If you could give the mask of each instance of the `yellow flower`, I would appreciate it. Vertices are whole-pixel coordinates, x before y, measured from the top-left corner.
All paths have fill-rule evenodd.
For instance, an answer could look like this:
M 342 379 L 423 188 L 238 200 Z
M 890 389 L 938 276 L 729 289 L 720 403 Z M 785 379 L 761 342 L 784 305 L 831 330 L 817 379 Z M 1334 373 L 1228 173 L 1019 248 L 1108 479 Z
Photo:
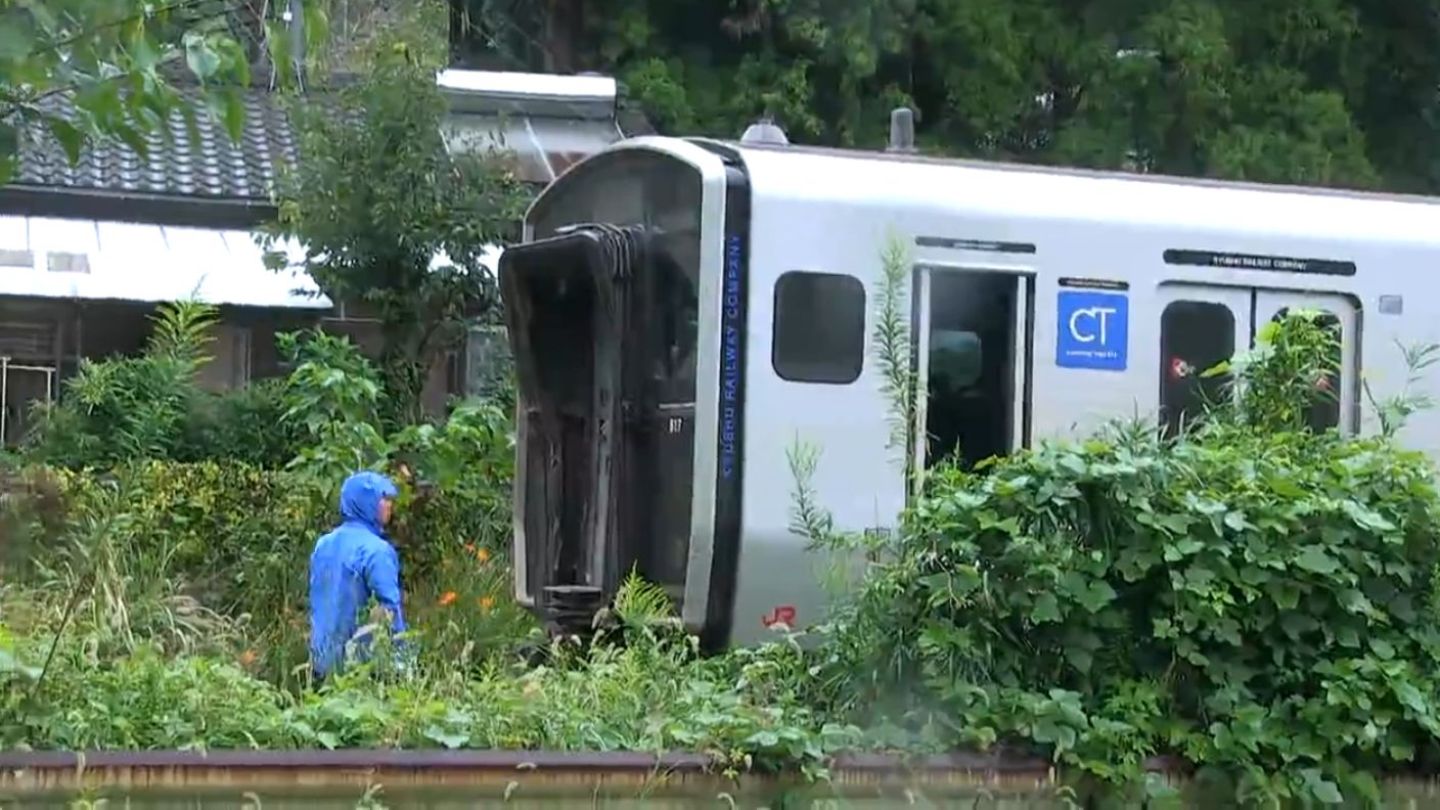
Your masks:
M 448 591 L 440 596 L 439 603 L 442 606 L 447 606 L 453 604 L 459 596 L 453 591 Z
M 489 595 L 481 597 L 478 601 L 482 612 L 487 613 L 493 608 L 495 599 Z
M 486 548 L 480 548 L 476 553 L 477 559 L 482 563 L 488 562 L 490 558 L 490 554 Z

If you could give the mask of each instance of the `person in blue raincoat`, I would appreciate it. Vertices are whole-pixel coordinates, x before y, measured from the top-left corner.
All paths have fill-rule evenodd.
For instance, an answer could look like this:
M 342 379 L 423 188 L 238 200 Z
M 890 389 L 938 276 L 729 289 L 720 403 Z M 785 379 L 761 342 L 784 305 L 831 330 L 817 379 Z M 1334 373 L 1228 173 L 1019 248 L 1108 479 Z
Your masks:
M 357 632 L 358 614 L 372 598 L 388 613 L 394 635 L 403 633 L 406 627 L 402 607 L 398 553 L 384 532 L 391 515 L 397 490 L 389 478 L 375 472 L 360 472 L 349 477 L 342 486 L 340 497 L 341 524 L 318 540 L 310 558 L 309 581 L 311 634 L 310 649 L 312 667 L 316 680 L 322 680 L 343 665 L 347 644 Z

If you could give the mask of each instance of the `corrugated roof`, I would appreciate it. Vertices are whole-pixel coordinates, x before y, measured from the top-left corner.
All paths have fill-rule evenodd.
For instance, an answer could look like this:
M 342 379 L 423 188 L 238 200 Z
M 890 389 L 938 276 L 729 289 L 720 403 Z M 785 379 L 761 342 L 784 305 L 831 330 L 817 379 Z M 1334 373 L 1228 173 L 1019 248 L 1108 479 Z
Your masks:
M 250 232 L 112 221 L 0 215 L 0 296 L 153 302 L 195 299 L 218 305 L 282 308 L 328 309 L 331 304 L 307 275 L 299 271 L 275 272 L 265 267 L 262 252 Z M 303 251 L 292 242 L 283 246 L 293 262 L 303 258 Z

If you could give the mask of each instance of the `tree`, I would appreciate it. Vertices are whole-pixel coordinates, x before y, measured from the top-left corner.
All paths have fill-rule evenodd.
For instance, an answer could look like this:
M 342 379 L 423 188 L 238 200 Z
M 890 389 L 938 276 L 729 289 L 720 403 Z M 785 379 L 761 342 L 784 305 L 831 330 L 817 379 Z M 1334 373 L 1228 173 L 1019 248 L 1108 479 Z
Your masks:
M 232 136 L 237 137 L 245 114 L 237 88 L 250 84 L 256 33 L 276 68 L 275 79 L 281 83 L 295 74 L 289 37 L 281 29 L 280 13 L 291 6 L 300 9 L 307 37 L 316 42 L 325 34 L 323 0 L 264 3 L 251 0 L 0 0 L 0 183 L 10 178 L 23 138 L 55 137 L 75 163 L 89 138 L 116 136 L 142 156 L 147 148 L 143 134 L 155 130 L 175 112 L 193 115 L 173 84 L 178 80 L 198 81 L 205 90 L 207 112 L 222 121 Z M 73 98 L 76 115 L 60 114 L 45 101 L 61 94 Z
M 649 0 L 517 2 L 513 0 L 456 0 L 490 56 L 518 68 L 541 69 L 554 64 L 615 73 L 663 131 L 735 137 L 758 115 L 773 114 L 796 141 L 867 147 L 883 145 L 889 108 L 904 104 L 919 109 L 921 144 L 928 152 L 1238 179 L 1440 192 L 1440 27 L 1440 0 L 873 0 Z
M 456 344 L 474 318 L 492 308 L 497 297 L 495 279 L 483 270 L 480 260 L 485 247 L 506 240 L 519 220 L 526 195 L 504 159 L 498 154 L 451 154 L 441 133 L 446 104 L 435 84 L 434 72 L 418 63 L 403 44 L 386 49 L 362 82 L 343 89 L 328 102 L 313 95 L 299 97 L 294 114 L 299 133 L 299 165 L 282 175 L 278 219 L 264 233 L 268 259 L 275 268 L 286 264 L 283 254 L 274 249 L 279 238 L 293 237 L 305 247 L 304 268 L 332 300 L 364 304 L 377 314 L 383 336 L 382 370 L 391 425 L 417 421 L 421 415 L 421 396 L 426 376 L 439 354 Z

